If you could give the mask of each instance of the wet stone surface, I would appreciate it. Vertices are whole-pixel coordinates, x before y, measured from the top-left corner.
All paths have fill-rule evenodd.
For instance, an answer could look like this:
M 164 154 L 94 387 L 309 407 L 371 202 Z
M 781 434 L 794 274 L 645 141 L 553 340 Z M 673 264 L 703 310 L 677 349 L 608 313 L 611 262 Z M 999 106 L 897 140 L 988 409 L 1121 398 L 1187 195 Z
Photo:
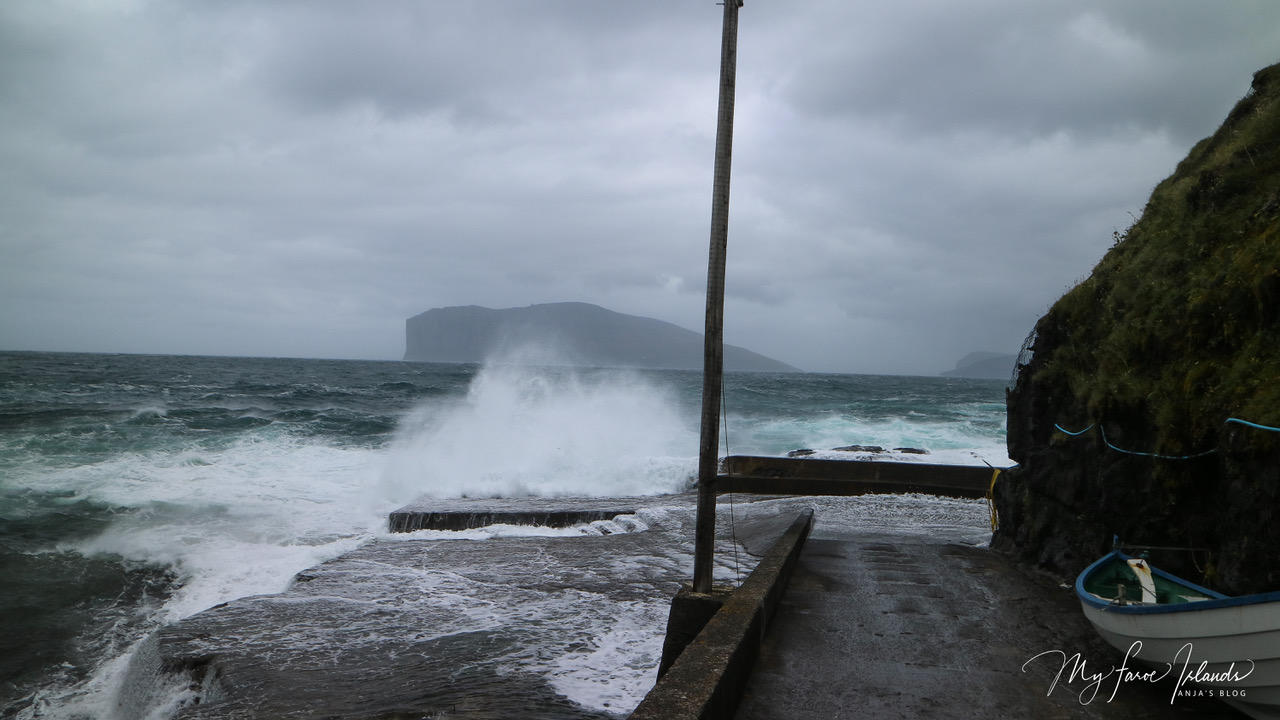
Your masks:
M 609 535 L 522 536 L 490 530 L 389 535 L 297 576 L 286 593 L 242 599 L 192 616 L 161 631 L 156 638 L 154 673 L 138 671 L 135 684 L 163 685 L 174 677 L 191 686 L 199 701 L 178 711 L 180 720 L 315 718 L 374 720 L 437 718 L 598 718 L 626 716 L 654 683 L 671 598 L 692 572 L 693 497 L 649 498 L 632 519 L 619 518 Z M 1124 684 L 1109 703 L 1110 684 L 1095 699 L 1082 705 L 1080 680 L 1049 690 L 1060 662 L 1028 660 L 1044 651 L 1080 652 L 1091 671 L 1106 670 L 1121 660 L 1088 626 L 1070 589 L 1013 565 L 981 546 L 990 535 L 985 503 L 918 496 L 865 496 L 720 502 L 716 578 L 728 582 L 749 572 L 756 558 L 804 507 L 815 507 L 816 523 L 740 707 L 737 718 L 1141 718 L 1240 717 L 1222 704 L 1181 699 L 1171 706 L 1169 687 Z
M 610 519 L 620 515 L 633 514 L 637 508 L 651 505 L 654 500 L 642 498 L 621 499 L 523 498 L 518 500 L 423 499 L 392 512 L 389 518 L 389 529 L 393 532 L 411 532 L 424 529 L 437 530 L 465 530 L 499 524 L 529 525 L 561 528 Z
M 736 716 L 737 720 L 809 718 L 1243 718 L 1220 702 L 1180 699 L 1171 705 L 1173 685 L 1131 681 L 1116 687 L 1116 675 L 1100 682 L 1095 698 L 1086 680 L 1069 681 L 1072 665 L 1053 686 L 1065 658 L 1053 654 L 1031 660 L 1041 652 L 1061 650 L 1069 657 L 1079 652 L 1088 674 L 1105 673 L 1124 659 L 1096 634 L 1081 612 L 1073 590 L 1039 574 L 1012 565 L 986 548 L 973 546 L 970 538 L 944 531 L 933 535 L 833 530 L 829 527 L 808 540 Z
M 582 531 L 611 533 L 523 537 L 527 529 L 457 533 L 427 532 L 387 536 L 296 576 L 290 588 L 282 594 L 245 598 L 204 611 L 160 631 L 156 637 L 157 678 L 140 671 L 134 684 L 164 684 L 164 678 L 185 678 L 196 697 L 176 714 L 180 720 L 223 720 L 233 718 L 605 718 L 627 714 L 654 683 L 670 600 L 692 571 L 692 499 L 668 497 L 648 500 L 650 507 Z M 726 581 L 749 569 L 754 560 L 743 547 L 735 554 L 727 527 L 719 548 L 718 577 Z M 749 532 L 753 524 L 739 508 L 739 529 Z M 761 519 L 766 531 L 776 510 L 766 509 Z

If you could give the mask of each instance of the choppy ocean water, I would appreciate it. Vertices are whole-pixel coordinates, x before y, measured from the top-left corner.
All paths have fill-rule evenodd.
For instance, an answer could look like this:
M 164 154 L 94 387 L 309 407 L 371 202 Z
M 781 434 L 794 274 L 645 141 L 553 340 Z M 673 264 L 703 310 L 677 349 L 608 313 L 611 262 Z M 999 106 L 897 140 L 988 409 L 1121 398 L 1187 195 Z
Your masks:
M 422 497 L 670 497 L 689 488 L 696 468 L 699 373 L 312 360 L 26 353 L 0 353 L 0 578 L 0 717 L 121 718 L 119 691 L 139 642 L 156 630 L 224 602 L 283 591 L 297 573 L 342 556 L 397 542 L 386 534 L 387 512 Z M 1005 464 L 1003 384 L 999 381 L 846 375 L 730 373 L 726 379 L 726 434 L 721 453 L 779 455 L 798 448 L 821 450 L 854 444 L 926 449 L 934 461 Z M 626 713 L 642 694 L 665 614 L 660 598 L 617 599 L 613 622 L 597 619 L 618 641 L 559 653 L 553 641 L 519 650 L 570 703 L 606 713 Z M 501 608 L 442 562 L 437 573 L 425 566 L 416 582 L 432 587 L 461 583 L 449 596 L 478 598 L 459 613 L 486 627 L 519 622 L 563 601 L 509 599 Z M 939 522 L 969 511 L 960 504 L 914 499 L 900 506 L 902 523 Z M 687 559 L 681 546 L 653 541 L 636 562 L 680 574 Z M 447 537 L 483 542 L 519 531 L 496 530 Z M 679 528 L 674 508 L 648 518 L 655 527 Z M 593 534 L 586 528 L 568 531 L 566 542 Z M 152 711 L 163 718 L 177 707 L 161 704 Z

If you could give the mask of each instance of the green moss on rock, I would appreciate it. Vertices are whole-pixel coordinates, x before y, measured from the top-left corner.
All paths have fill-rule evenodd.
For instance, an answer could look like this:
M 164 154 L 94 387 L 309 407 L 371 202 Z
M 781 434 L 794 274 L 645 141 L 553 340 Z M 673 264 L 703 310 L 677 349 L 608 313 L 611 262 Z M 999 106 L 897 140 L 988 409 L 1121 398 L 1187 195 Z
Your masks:
M 1037 324 L 1030 362 L 1022 367 L 1009 399 L 1009 455 L 1021 465 L 1003 484 L 999 499 L 1002 522 L 994 544 L 1059 571 L 1073 573 L 1105 548 L 1114 532 L 1132 543 L 1210 547 L 1222 573 L 1202 577 L 1226 589 L 1280 589 L 1280 533 L 1269 520 L 1276 509 L 1276 468 L 1280 460 L 1280 435 L 1225 422 L 1230 416 L 1280 427 L 1280 123 L 1280 68 L 1279 64 L 1256 73 L 1251 90 L 1213 136 L 1197 144 L 1172 175 L 1155 188 L 1141 216 L 1102 259 L 1089 278 L 1063 296 Z M 1113 446 L 1170 457 L 1213 453 L 1193 460 L 1171 460 L 1122 454 L 1106 445 Z M 1067 437 L 1054 424 L 1073 430 L 1096 426 L 1083 436 Z

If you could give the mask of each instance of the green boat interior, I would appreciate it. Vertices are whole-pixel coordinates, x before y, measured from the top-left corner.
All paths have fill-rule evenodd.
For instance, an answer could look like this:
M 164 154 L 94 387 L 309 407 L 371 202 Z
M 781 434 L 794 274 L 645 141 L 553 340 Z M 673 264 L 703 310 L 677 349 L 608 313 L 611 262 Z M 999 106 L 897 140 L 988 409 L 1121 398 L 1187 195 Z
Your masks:
M 1119 604 L 1175 604 L 1208 600 L 1212 597 L 1190 587 L 1152 573 L 1144 560 L 1131 559 L 1127 562 L 1119 558 L 1114 559 L 1085 578 L 1084 589 L 1099 598 Z

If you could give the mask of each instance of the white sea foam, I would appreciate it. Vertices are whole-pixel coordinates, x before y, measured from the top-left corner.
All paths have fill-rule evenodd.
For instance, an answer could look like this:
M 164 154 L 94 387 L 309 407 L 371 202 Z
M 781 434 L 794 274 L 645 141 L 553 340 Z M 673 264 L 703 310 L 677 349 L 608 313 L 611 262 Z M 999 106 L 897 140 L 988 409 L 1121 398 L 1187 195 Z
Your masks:
M 460 530 L 421 530 L 405 533 L 388 533 L 380 537 L 384 540 L 401 541 L 430 540 L 489 540 L 503 538 L 544 537 L 561 537 L 565 538 L 622 534 L 650 529 L 641 514 L 619 515 L 612 519 L 595 521 L 566 527 L 556 527 L 499 523 L 482 527 Z
M 751 421 L 735 418 L 731 415 L 728 420 L 730 441 L 721 450 L 730 454 L 782 455 L 793 450 L 808 449 L 816 451 L 815 457 L 834 459 L 861 459 L 948 464 L 987 464 L 998 467 L 1011 465 L 1003 437 L 994 433 L 990 428 L 968 423 L 914 422 L 904 417 L 871 420 L 848 415 L 829 415 L 817 417 L 784 417 Z M 928 455 L 893 453 L 884 455 L 856 454 L 832 450 L 851 445 L 879 446 L 888 449 L 905 447 L 926 450 Z
M 665 598 L 657 601 L 618 603 L 610 607 L 610 617 L 599 625 L 584 648 L 567 653 L 555 659 L 545 671 L 545 676 L 556 691 L 585 707 L 612 713 L 626 713 L 633 710 L 653 686 L 656 667 L 662 655 L 663 634 L 654 630 L 664 628 L 670 608 Z
M 1006 447 L 1002 445 L 993 445 L 986 447 L 977 447 L 958 449 L 927 450 L 924 454 L 888 449 L 881 451 L 858 451 L 836 450 L 815 451 L 803 457 L 820 459 L 883 462 L 918 463 L 953 465 L 988 466 L 994 468 L 1007 468 L 1015 464 L 1008 456 Z
M 284 436 L 257 436 L 220 449 L 182 449 L 166 452 L 120 454 L 96 463 L 68 467 L 24 479 L 43 491 L 73 493 L 71 500 L 87 500 L 115 508 L 115 519 L 99 536 L 67 543 L 60 547 L 91 555 L 117 555 L 127 562 L 168 567 L 177 577 L 181 586 L 139 629 L 144 631 L 243 596 L 284 591 L 293 574 L 357 547 L 385 526 L 385 507 L 364 495 L 370 476 L 375 476 L 381 461 L 375 451 L 314 445 Z M 121 653 L 100 664 L 88 679 L 71 687 L 49 687 L 18 717 L 59 719 L 114 718 L 117 696 L 135 650 L 121 648 Z M 181 699 L 176 691 L 161 698 L 148 717 L 163 718 L 173 713 Z
M 101 534 L 71 547 L 86 554 L 116 554 L 129 561 L 170 567 L 183 583 L 165 609 L 164 620 L 175 620 L 236 597 L 283 590 L 292 574 L 344 552 L 371 536 L 385 521 L 385 513 L 363 494 L 368 477 L 376 473 L 379 460 L 373 451 L 317 446 L 278 436 L 269 442 L 258 436 L 215 451 L 120 455 L 96 464 L 66 469 L 47 478 L 50 490 L 61 484 L 78 492 L 80 497 L 119 508 L 116 520 Z
M 695 466 L 697 434 L 668 390 L 645 383 L 638 375 L 619 371 L 587 373 L 566 368 L 494 363 L 478 373 L 465 400 L 448 405 L 434 404 L 423 406 L 405 420 L 399 438 L 390 454 L 379 493 L 409 502 L 419 497 L 632 496 L 677 492 L 686 488 Z
M 989 541 L 992 530 L 990 508 L 986 500 L 961 499 L 911 493 L 843 497 L 822 497 L 762 502 L 788 506 L 802 506 L 815 508 L 814 537 L 852 532 L 888 532 L 905 535 L 926 535 L 974 545 L 984 545 Z
M 402 418 L 396 439 L 389 448 L 355 447 L 289 434 L 270 425 L 244 433 L 234 443 L 192 441 L 156 451 L 131 450 L 79 465 L 43 462 L 31 486 L 116 508 L 116 518 L 101 535 L 68 546 L 88 554 L 116 554 L 131 562 L 167 565 L 183 583 L 153 621 L 169 622 L 238 597 L 283 591 L 293 574 L 346 552 L 373 537 L 386 539 L 386 512 L 420 497 L 619 496 L 655 495 L 686 490 L 695 466 L 697 431 L 687 403 L 636 373 L 533 366 L 509 357 L 480 371 L 464 397 L 434 398 Z M 572 641 L 531 650 L 520 662 L 533 665 L 556 689 L 587 708 L 626 713 L 650 687 L 667 609 L 665 600 L 606 603 L 585 595 L 570 602 L 543 600 L 538 592 L 512 591 L 496 604 L 489 588 L 422 569 L 422 593 L 471 617 L 474 627 L 525 623 L 567 613 L 566 627 L 581 628 Z M 837 414 L 795 417 L 795 408 L 779 408 L 778 417 L 728 418 L 729 438 L 721 452 L 777 454 L 802 447 L 827 448 L 853 444 L 926 448 L 931 455 L 900 455 L 893 460 L 1007 465 L 1002 440 L 980 422 L 915 422 L 911 417 L 882 421 Z M 820 501 L 818 530 L 845 526 L 955 533 L 981 541 L 985 505 L 908 496 L 879 497 Z M 22 718 L 109 718 L 115 689 L 131 658 L 126 652 L 102 664 L 92 678 L 76 687 L 50 690 Z M 419 533 L 395 539 L 443 538 L 485 540 L 533 535 L 573 536 L 644 531 L 666 519 L 676 526 L 675 511 L 648 510 L 627 518 L 556 530 L 503 526 L 446 534 Z M 644 568 L 685 577 L 692 559 L 681 552 L 662 557 L 632 556 L 615 561 L 618 574 Z M 731 553 L 717 557 L 715 577 L 732 583 L 747 571 Z M 132 418 L 164 420 L 170 415 L 161 405 L 139 404 Z M 21 487 L 24 481 L 12 472 L 6 479 Z M 176 690 L 169 707 L 183 699 Z

